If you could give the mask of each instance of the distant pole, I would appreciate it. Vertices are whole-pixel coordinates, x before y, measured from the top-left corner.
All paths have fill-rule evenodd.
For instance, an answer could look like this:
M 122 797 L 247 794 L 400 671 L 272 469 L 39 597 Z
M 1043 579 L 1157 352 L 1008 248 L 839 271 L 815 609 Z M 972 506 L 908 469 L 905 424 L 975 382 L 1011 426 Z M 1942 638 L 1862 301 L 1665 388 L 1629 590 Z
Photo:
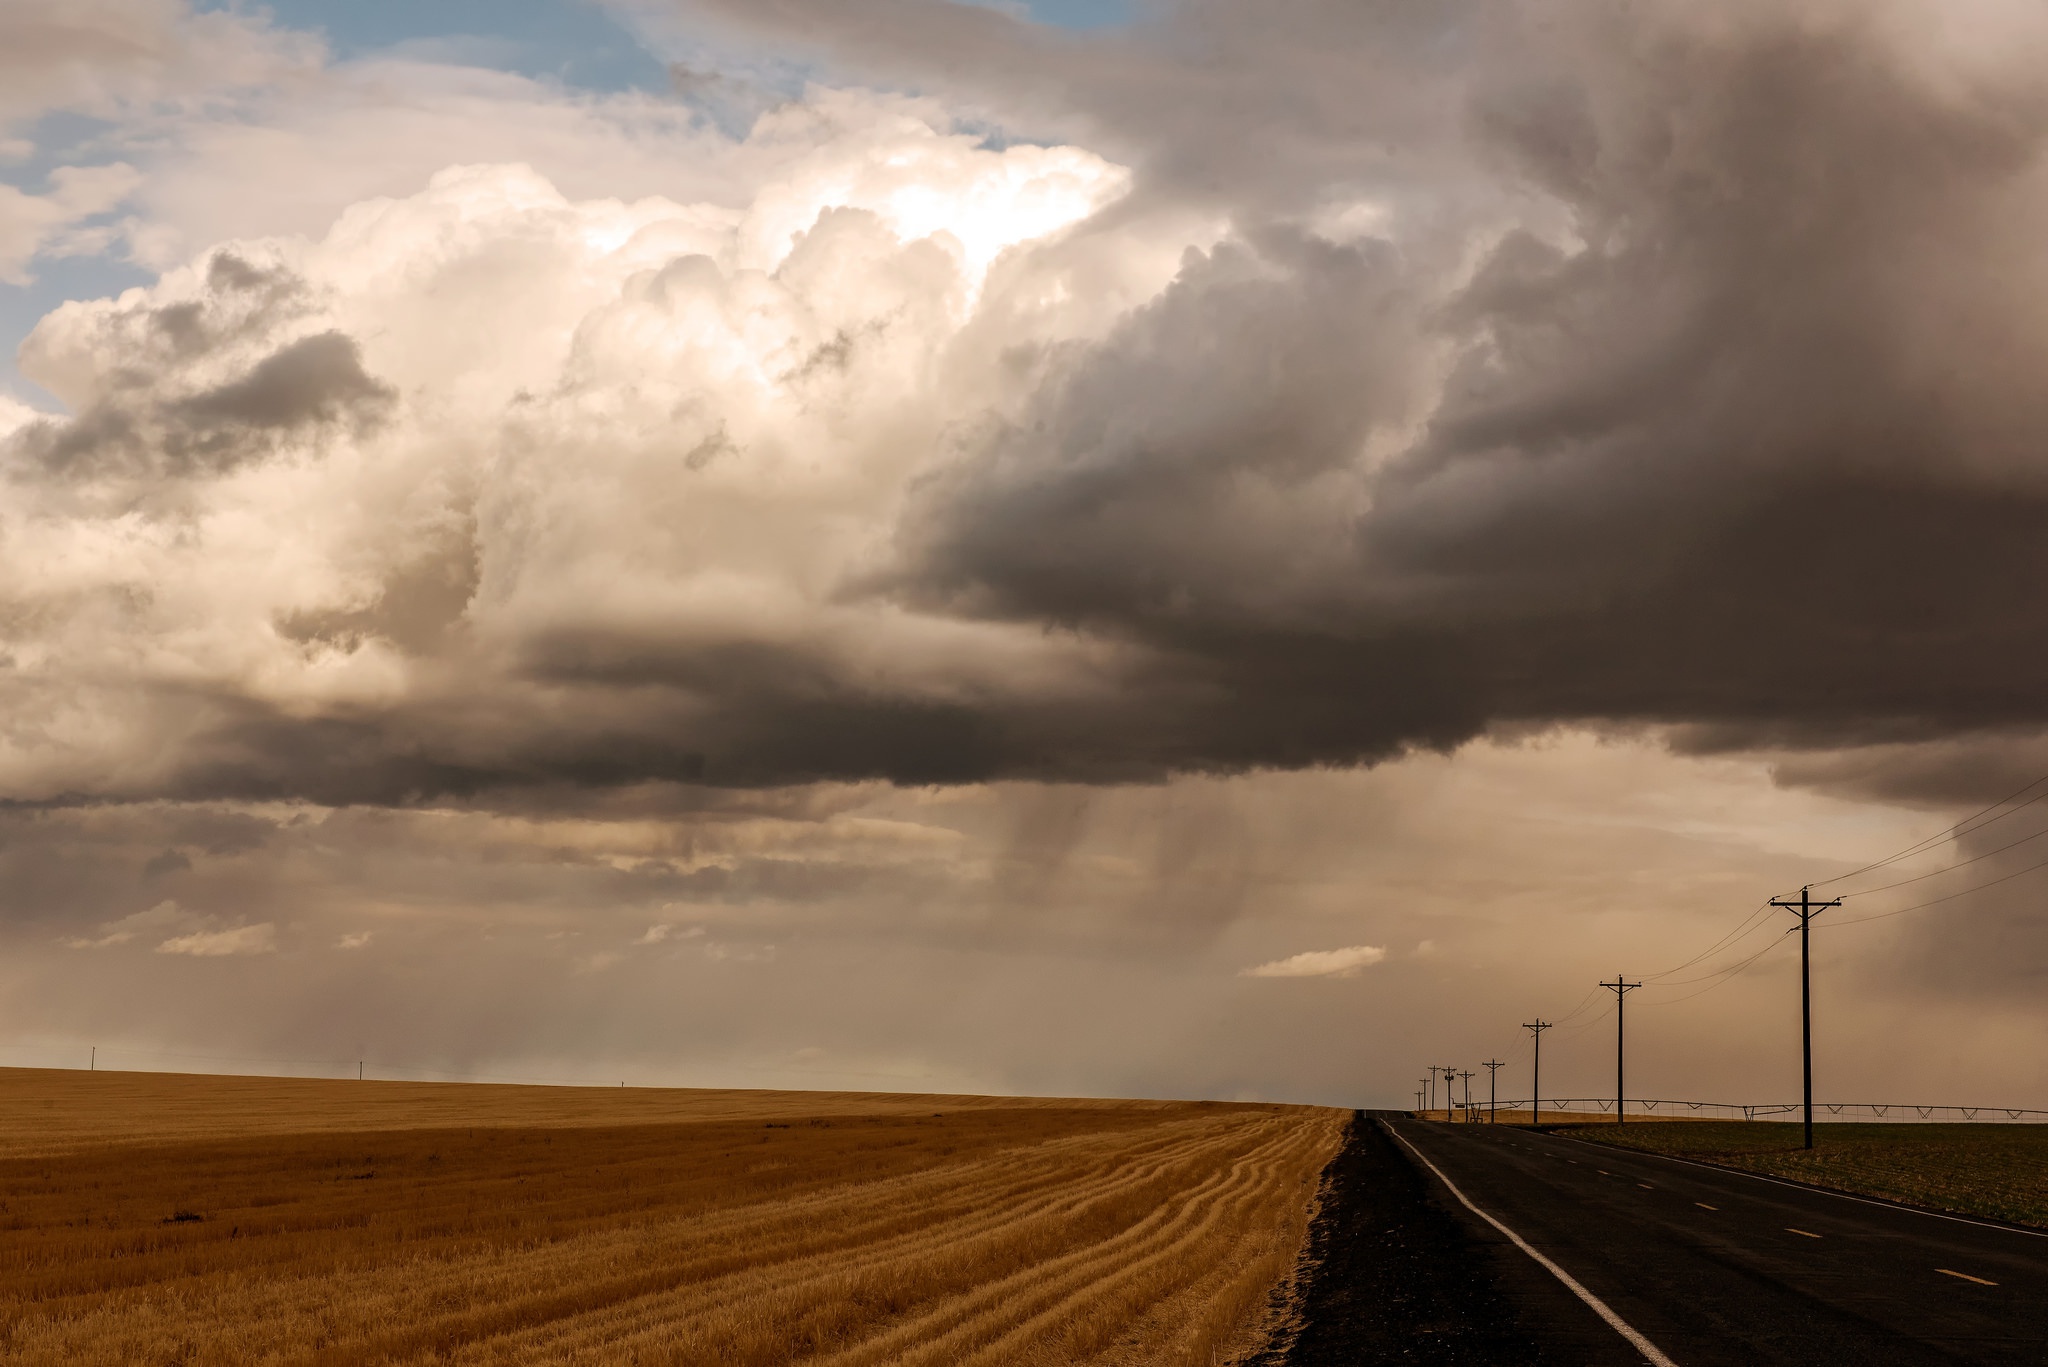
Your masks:
M 1535 1022 L 1524 1023 L 1523 1028 L 1531 1030 L 1535 1048 L 1532 1078 L 1532 1128 L 1540 1118 L 1540 1037 L 1543 1030 L 1550 1028 L 1552 1023 L 1542 1022 L 1539 1017 Z
M 1469 1083 L 1471 1078 L 1474 1074 L 1468 1070 L 1464 1070 L 1458 1075 L 1464 1080 L 1464 1113 L 1467 1124 L 1471 1119 L 1471 1104 Z
M 1771 899 L 1771 905 L 1793 911 L 1800 919 L 1801 951 L 1802 1052 L 1804 1100 L 1804 1129 L 1803 1148 L 1810 1150 L 1814 1147 L 1811 1048 L 1810 971 L 1810 920 L 1820 911 L 1841 905 L 1840 899 L 1818 902 L 1811 900 L 1809 887 L 1802 887 L 1801 898 L 1796 902 L 1786 899 Z
M 1641 983 L 1628 983 L 1617 973 L 1617 978 L 1613 983 L 1601 982 L 1600 986 L 1617 992 L 1617 1124 L 1624 1123 L 1625 1117 L 1623 1010 L 1626 992 L 1640 987 Z
M 1444 1102 L 1447 1124 L 1454 1118 L 1454 1087 L 1455 1068 L 1440 1066 L 1440 1070 L 1444 1075 L 1443 1084 L 1445 1089 Z
M 1489 1060 L 1481 1064 L 1489 1070 L 1489 1124 L 1497 1124 L 1497 1072 L 1499 1067 L 1504 1066 L 1502 1062 Z
M 89 1062 L 89 1071 L 96 1071 L 96 1046 L 93 1046 Z
M 363 1063 L 359 1059 L 359 1081 L 363 1079 Z

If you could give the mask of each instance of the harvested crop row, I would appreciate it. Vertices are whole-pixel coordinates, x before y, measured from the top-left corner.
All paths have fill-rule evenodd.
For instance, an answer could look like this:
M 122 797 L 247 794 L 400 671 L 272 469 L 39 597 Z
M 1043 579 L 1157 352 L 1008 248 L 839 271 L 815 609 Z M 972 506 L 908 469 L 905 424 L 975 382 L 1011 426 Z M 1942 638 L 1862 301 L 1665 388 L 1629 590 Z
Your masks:
M 153 1146 L 104 1144 L 0 1164 L 0 1354 L 20 1362 L 814 1362 L 831 1367 L 904 1363 L 1207 1362 L 1238 1341 L 1298 1249 L 1318 1173 L 1339 1140 L 1338 1116 L 1300 1108 L 1141 1104 L 850 1113 L 833 1097 L 810 1119 L 738 1121 L 720 1096 L 703 1124 L 279 1134 L 272 1115 L 257 1137 Z

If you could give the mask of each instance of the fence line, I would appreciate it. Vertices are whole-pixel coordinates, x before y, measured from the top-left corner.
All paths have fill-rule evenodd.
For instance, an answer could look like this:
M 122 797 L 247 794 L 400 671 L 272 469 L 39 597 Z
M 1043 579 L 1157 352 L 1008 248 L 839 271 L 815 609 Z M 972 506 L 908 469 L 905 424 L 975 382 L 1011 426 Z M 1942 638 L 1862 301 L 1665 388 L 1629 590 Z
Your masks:
M 1924 1105 L 1913 1103 L 1815 1103 L 1815 1119 L 1871 1119 L 1913 1123 L 1925 1122 L 2048 1123 L 2048 1109 L 1978 1106 Z M 1625 1114 L 1651 1117 L 1694 1116 L 1754 1120 L 1801 1113 L 1801 1103 L 1727 1103 L 1681 1100 L 1629 1098 Z M 1608 1098 L 1544 1098 L 1543 1112 L 1613 1113 L 1616 1099 Z M 1490 1110 L 1487 1101 L 1454 1102 L 1454 1110 L 1483 1114 Z M 1528 1114 L 1529 1101 L 1500 1101 L 1497 1109 L 1514 1114 Z

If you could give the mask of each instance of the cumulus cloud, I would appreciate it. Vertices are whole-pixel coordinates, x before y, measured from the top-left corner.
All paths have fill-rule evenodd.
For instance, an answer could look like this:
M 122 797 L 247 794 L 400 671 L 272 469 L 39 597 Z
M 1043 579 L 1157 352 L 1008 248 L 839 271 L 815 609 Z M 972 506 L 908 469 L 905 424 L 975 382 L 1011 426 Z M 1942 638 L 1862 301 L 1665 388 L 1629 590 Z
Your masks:
M 1075 148 L 986 149 L 898 102 L 829 94 L 763 122 L 754 138 L 808 147 L 742 206 L 570 201 L 523 167 L 455 168 L 412 199 L 358 205 L 322 241 L 273 240 L 220 247 L 148 291 L 59 310 L 23 348 L 23 368 L 73 410 L 17 429 L 4 451 L 20 539 L 2 578 L 15 605 L 53 613 L 53 626 L 15 635 L 10 686 L 54 711 L 18 736 L 6 785 L 17 795 L 169 793 L 383 800 L 539 780 L 772 782 L 885 772 L 967 775 L 986 765 L 956 748 L 983 709 L 1098 693 L 1115 646 L 906 609 L 854 584 L 886 558 L 889 515 L 948 427 L 1000 392 L 1020 329 L 973 339 L 972 324 L 994 304 L 1048 333 L 1075 311 L 1043 299 L 1064 277 L 1019 255 L 1122 193 L 1119 169 Z M 89 672 L 102 681 L 61 702 L 51 687 Z M 167 706 L 187 740 L 158 745 Z
M 1360 945 L 1322 951 L 1306 951 L 1284 958 L 1242 969 L 1239 976 L 1258 978 L 1356 977 L 1365 968 L 1379 963 L 1387 957 L 1386 948 Z
M 276 952 L 275 927 L 270 923 L 259 923 L 218 931 L 202 931 L 167 939 L 156 947 L 156 953 L 202 957 L 265 954 Z

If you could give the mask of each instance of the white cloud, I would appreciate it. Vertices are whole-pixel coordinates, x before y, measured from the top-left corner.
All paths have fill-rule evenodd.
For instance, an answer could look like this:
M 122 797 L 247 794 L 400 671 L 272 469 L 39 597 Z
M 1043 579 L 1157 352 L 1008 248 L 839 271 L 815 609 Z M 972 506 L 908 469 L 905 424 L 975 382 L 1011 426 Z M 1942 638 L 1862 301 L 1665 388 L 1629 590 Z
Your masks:
M 194 918 L 182 909 L 175 900 L 164 900 L 147 909 L 101 926 L 98 935 L 69 939 L 64 942 L 69 948 L 80 949 L 107 948 L 126 943 L 143 934 L 158 932 L 191 924 Z
M 1292 956 L 1241 970 L 1240 976 L 1261 978 L 1356 977 L 1364 968 L 1380 963 L 1388 956 L 1384 947 L 1354 946 L 1329 950 L 1301 952 Z
M 219 931 L 202 931 L 166 940 L 157 946 L 156 953 L 209 957 L 266 954 L 276 951 L 274 924 L 265 922 Z
M 117 207 L 141 181 L 140 174 L 124 162 L 98 166 L 64 166 L 50 173 L 51 190 L 36 196 L 11 185 L 0 184 L 0 282 L 20 284 L 28 280 L 27 265 L 38 254 L 72 255 L 101 250 L 107 243 L 109 231 L 89 233 L 74 226 Z
M 373 932 L 364 931 L 345 934 L 336 940 L 336 947 L 345 950 L 353 950 L 367 946 L 371 941 Z
M 704 948 L 704 956 L 715 963 L 767 963 L 776 959 L 778 951 L 776 945 L 735 945 L 718 942 L 709 942 Z
M 18 724 L 0 751 L 0 793 L 149 792 L 239 747 L 202 739 L 245 707 L 297 721 L 420 714 L 407 754 L 427 743 L 455 765 L 502 763 L 509 728 L 572 751 L 589 724 L 672 748 L 719 697 L 755 706 L 762 681 L 697 675 L 686 698 L 591 680 L 611 700 L 566 707 L 562 686 L 597 655 L 666 672 L 685 657 L 743 663 L 789 653 L 838 687 L 925 704 L 1099 690 L 1115 647 L 944 611 L 920 612 L 859 584 L 884 567 L 907 483 L 951 449 L 947 432 L 1010 393 L 1021 353 L 1102 324 L 1108 291 L 1079 288 L 1056 234 L 1126 190 L 1127 172 L 1079 148 L 985 147 L 897 98 L 822 92 L 769 118 L 727 156 L 748 183 L 740 203 L 570 199 L 525 166 L 454 166 L 413 196 L 354 204 L 323 238 L 233 242 L 122 298 L 70 304 L 45 319 L 22 349 L 22 370 L 77 414 L 17 430 L 0 455 L 14 497 L 0 511 L 0 576 L 14 668 L 3 683 Z M 1123 244 L 1116 277 L 1141 295 L 1172 271 L 1173 252 L 1135 255 Z M 209 718 L 203 697 L 238 700 Z
M 195 14 L 186 0 L 11 0 L 0 8 L 0 126 L 59 108 L 106 118 L 140 107 L 207 99 L 226 90 L 263 84 L 304 70 L 318 59 L 319 44 L 308 36 L 274 31 L 259 19 L 225 10 Z

